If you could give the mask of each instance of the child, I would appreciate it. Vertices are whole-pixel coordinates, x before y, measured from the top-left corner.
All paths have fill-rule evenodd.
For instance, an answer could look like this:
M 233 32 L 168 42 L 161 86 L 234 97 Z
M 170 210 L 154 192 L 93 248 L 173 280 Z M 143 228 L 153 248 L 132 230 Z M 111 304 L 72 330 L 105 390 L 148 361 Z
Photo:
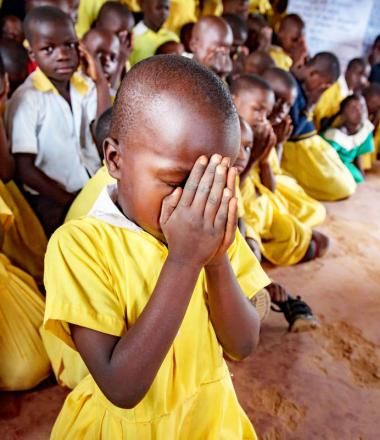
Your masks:
M 269 69 L 263 74 L 263 78 L 270 84 L 275 94 L 275 104 L 272 112 L 270 116 L 270 120 L 276 136 L 276 146 L 269 155 L 269 161 L 276 180 L 275 190 L 287 204 L 289 212 L 297 218 L 302 223 L 310 227 L 314 227 L 323 223 L 326 217 L 326 210 L 322 204 L 308 195 L 293 177 L 283 172 L 280 165 L 282 156 L 283 145 L 288 139 L 293 129 L 289 112 L 295 101 L 297 96 L 297 85 L 293 76 L 284 70 L 275 67 Z
M 256 439 L 254 430 L 238 403 L 222 352 L 237 360 L 247 356 L 256 345 L 259 326 L 257 313 L 246 297 L 251 298 L 268 283 L 268 279 L 240 235 L 234 241 L 236 222 L 236 200 L 232 196 L 236 173 L 227 166 L 238 155 L 240 134 L 238 117 L 227 89 L 210 71 L 185 57 L 167 55 L 153 57 L 138 64 L 128 73 L 119 90 L 112 116 L 111 135 L 105 142 L 104 150 L 108 169 L 117 182 L 102 193 L 88 217 L 64 225 L 51 240 L 47 254 L 45 280 L 47 291 L 45 327 L 80 352 L 91 373 L 69 395 L 52 431 L 52 439 L 85 436 L 92 438 L 205 438 L 211 435 L 219 439 L 227 432 L 236 438 Z M 230 244 L 229 259 L 225 253 Z
M 368 117 L 374 126 L 374 136 L 375 150 L 371 158 L 370 162 L 371 164 L 377 160 L 378 153 L 380 152 L 380 84 L 374 83 L 368 87 L 364 90 L 363 95 L 366 101 L 367 109 L 368 113 Z
M 272 282 L 265 289 L 269 294 L 271 300 L 276 307 L 272 309 L 283 313 L 289 325 L 289 331 L 296 332 L 314 329 L 319 325 L 310 308 L 300 297 L 295 298 L 288 294 L 282 286 L 276 283 Z M 251 164 L 250 158 L 253 147 L 253 133 L 251 128 L 247 122 L 240 117 L 241 137 L 241 141 L 240 152 L 234 164 L 240 177 Z M 237 194 L 243 204 L 242 211 L 243 218 L 240 217 L 240 208 L 239 211 L 239 229 L 243 225 L 241 231 L 243 236 L 246 236 L 247 241 L 252 243 L 250 236 L 254 235 L 259 241 L 259 235 L 248 228 L 248 236 L 246 226 L 244 223 L 244 216 L 253 212 L 257 214 L 261 206 L 265 205 L 265 195 L 258 196 L 254 188 L 248 184 L 243 182 L 242 184 L 246 197 L 248 192 L 252 190 L 255 192 L 249 194 L 250 204 L 247 214 L 245 211 L 245 205 L 241 194 L 239 190 Z M 246 198 L 245 202 L 249 201 Z
M 268 52 L 271 47 L 272 41 L 273 31 L 263 16 L 259 14 L 251 14 L 248 18 L 247 24 L 248 28 L 248 34 L 247 45 L 251 53 L 259 50 L 260 51 Z
M 301 17 L 296 14 L 288 14 L 282 21 L 277 35 L 280 46 L 273 47 L 268 51 L 276 63 L 277 67 L 283 68 L 285 70 L 296 69 L 304 65 L 307 57 L 307 48 L 305 38 L 305 24 Z
M 119 65 L 120 49 L 120 42 L 116 35 L 106 29 L 96 28 L 97 29 L 92 29 L 85 34 L 82 40 L 83 45 L 94 59 L 98 59 L 101 65 L 103 73 L 110 87 L 111 92 L 111 96 L 115 96 L 116 92 L 121 80 L 120 76 L 121 70 Z
M 100 159 L 93 141 L 90 124 L 110 103 L 108 84 L 97 61 L 86 54 L 87 63 L 96 85 L 90 79 L 75 73 L 79 64 L 79 56 L 73 22 L 67 15 L 57 8 L 47 7 L 33 8 L 25 20 L 25 32 L 30 48 L 30 55 L 39 67 L 14 94 L 7 109 L 8 128 L 11 138 L 12 150 L 15 155 L 20 179 L 24 185 L 28 199 L 40 220 L 48 236 L 62 223 L 69 205 L 91 175 L 95 173 L 100 166 Z
M 10 39 L 22 44 L 24 40 L 24 35 L 22 27 L 22 22 L 18 17 L 11 15 L 7 15 L 0 18 L 0 38 Z
M 244 218 L 247 228 L 255 231 L 255 235 L 246 235 L 251 239 L 255 240 L 260 245 L 260 250 L 266 259 L 277 265 L 292 265 L 323 256 L 326 252 L 328 245 L 328 238 L 322 233 L 315 231 L 308 225 L 300 222 L 290 211 L 288 201 L 280 192 L 276 191 L 276 178 L 270 166 L 270 153 L 275 144 L 272 138 L 262 134 L 268 128 L 269 133 L 273 133 L 268 118 L 273 109 L 275 100 L 273 91 L 265 81 L 255 75 L 242 75 L 231 84 L 231 93 L 239 113 L 248 122 L 256 135 L 254 142 L 254 152 L 251 157 L 252 161 L 257 161 L 257 170 L 248 168 L 242 172 L 243 182 L 248 181 L 257 189 L 258 193 L 264 195 L 267 202 L 260 213 L 250 206 L 251 197 L 243 197 L 245 211 L 254 213 L 254 220 L 248 217 Z M 253 250 L 256 251 L 256 243 L 249 242 Z
M 113 2 L 107 1 L 101 8 L 95 23 L 95 27 L 98 29 L 104 29 L 112 33 L 117 36 L 120 42 L 120 48 L 119 67 L 121 70 L 118 75 L 123 75 L 123 69 L 124 67 L 127 71 L 129 67 L 128 59 L 132 50 L 132 31 L 135 24 L 134 18 L 132 14 L 125 5 L 112 1 Z
M 23 45 L 13 40 L 0 40 L 0 54 L 3 61 L 5 70 L 7 73 L 9 81 L 9 90 L 8 97 L 10 98 L 18 87 L 24 82 L 28 75 L 28 66 L 29 60 L 27 52 Z
M 364 171 L 362 163 L 362 155 L 374 152 L 373 125 L 367 118 L 367 114 L 366 102 L 362 96 L 354 94 L 344 99 L 341 104 L 339 112 L 331 121 L 330 126 L 322 135 L 337 152 L 341 160 L 348 169 L 357 183 L 362 183 L 364 180 Z
M 248 16 L 249 8 L 249 1 L 247 0 L 222 0 L 223 8 L 223 14 L 229 14 L 236 15 L 240 17 L 244 20 L 247 20 Z
M 346 198 L 354 193 L 356 186 L 355 182 L 351 175 L 340 159 L 336 152 L 323 138 L 318 135 L 312 122 L 312 110 L 322 93 L 336 81 L 339 76 L 339 62 L 334 54 L 326 52 L 321 52 L 308 61 L 298 72 L 298 80 L 297 85 L 298 89 L 297 98 L 290 112 L 293 126 L 293 130 L 290 138 L 284 145 L 284 151 L 281 165 L 284 170 L 292 175 L 309 195 L 318 200 L 334 201 Z
M 185 55 L 185 49 L 183 44 L 175 41 L 169 41 L 164 43 L 158 47 L 155 53 L 157 55 L 174 54 L 181 55 Z
M 15 265 L 21 262 L 25 270 L 30 269 L 36 278 L 41 276 L 42 263 L 46 242 L 42 229 L 14 183 L 9 180 L 13 177 L 14 167 L 14 160 L 10 153 L 9 146 L 5 133 L 2 118 L 0 118 L 0 312 L 1 316 L 0 359 L 0 390 L 12 391 L 29 389 L 37 385 L 49 375 L 50 366 L 39 335 L 38 330 L 43 318 L 44 302 L 42 295 L 38 291 L 36 283 L 30 275 Z M 7 96 L 7 82 L 4 68 L 0 58 L 0 101 L 3 102 Z
M 375 40 L 370 51 L 370 53 L 368 59 L 371 65 L 371 73 L 369 79 L 370 83 L 380 83 L 380 35 L 378 35 Z
M 233 35 L 230 27 L 224 19 L 214 16 L 207 16 L 200 19 L 194 26 L 190 46 L 195 60 L 207 67 L 223 79 L 232 72 L 232 61 L 230 57 L 230 53 L 233 42 Z
M 259 75 L 260 77 L 268 68 L 276 66 L 271 56 L 267 52 L 260 50 L 256 50 L 258 51 L 253 52 L 245 59 L 244 66 L 244 73 L 251 74 Z
M 133 30 L 133 36 L 134 46 L 130 58 L 131 66 L 142 60 L 155 54 L 157 48 L 162 44 L 168 41 L 180 42 L 178 36 L 173 32 L 162 27 L 169 15 L 170 7 L 170 0 L 141 0 L 140 3 L 143 16 L 143 20 L 136 25 Z
M 355 58 L 349 62 L 344 76 L 340 76 L 336 82 L 324 92 L 318 101 L 313 113 L 315 126 L 319 130 L 324 130 L 323 123 L 323 119 L 328 119 L 338 113 L 340 105 L 344 98 L 353 93 L 362 93 L 365 88 L 368 84 L 368 79 L 370 71 L 370 67 L 367 61 L 361 58 Z
M 222 17 L 229 25 L 233 33 L 233 43 L 230 55 L 233 63 L 233 67 L 232 76 L 240 73 L 243 71 L 245 59 L 249 55 L 249 51 L 245 44 L 248 36 L 248 31 L 247 26 L 244 20 L 238 15 L 224 14 Z

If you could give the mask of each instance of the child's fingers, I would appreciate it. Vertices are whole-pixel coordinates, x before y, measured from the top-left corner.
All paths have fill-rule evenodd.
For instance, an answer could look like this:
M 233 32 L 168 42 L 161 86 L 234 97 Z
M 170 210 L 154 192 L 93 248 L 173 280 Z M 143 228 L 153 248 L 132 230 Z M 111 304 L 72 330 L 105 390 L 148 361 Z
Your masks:
M 224 190 L 226 186 L 227 172 L 227 168 L 221 164 L 216 167 L 214 180 L 204 210 L 204 215 L 205 221 L 210 227 L 214 227 L 215 218 L 220 206 L 222 199 Z
M 166 224 L 166 223 L 170 217 L 177 206 L 181 197 L 182 192 L 182 188 L 178 187 L 168 196 L 163 199 L 160 218 L 160 224 L 162 225 Z
M 214 224 L 214 228 L 218 231 L 225 231 L 228 217 L 229 205 L 232 195 L 231 191 L 227 188 L 223 189 L 223 194 L 221 202 L 217 213 L 215 219 Z
M 206 168 L 208 161 L 207 157 L 201 156 L 195 163 L 188 178 L 184 187 L 180 201 L 181 206 L 190 206 L 193 201 L 199 185 Z
M 225 250 L 227 250 L 233 242 L 235 238 L 236 230 L 238 222 L 238 217 L 237 200 L 234 196 L 229 202 L 227 219 L 225 231 L 225 235 L 224 242 Z
M 236 187 L 236 183 L 237 173 L 236 168 L 232 167 L 228 170 L 227 181 L 227 188 L 231 191 L 233 196 L 235 196 Z
M 218 154 L 214 154 L 209 161 L 208 165 L 200 181 L 192 203 L 192 208 L 202 214 L 204 213 L 205 207 L 209 197 L 211 190 L 213 187 L 213 183 L 216 176 L 216 170 L 218 166 L 222 161 L 222 157 Z M 225 175 L 219 173 L 218 178 L 219 187 L 221 179 L 225 179 Z M 226 168 L 221 166 L 222 170 Z

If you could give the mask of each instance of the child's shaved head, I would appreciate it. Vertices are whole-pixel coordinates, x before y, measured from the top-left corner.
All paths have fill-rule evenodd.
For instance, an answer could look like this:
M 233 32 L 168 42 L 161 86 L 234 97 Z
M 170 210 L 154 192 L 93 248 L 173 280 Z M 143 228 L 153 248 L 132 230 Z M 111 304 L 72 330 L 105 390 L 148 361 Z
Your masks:
M 64 23 L 66 23 L 73 28 L 74 25 L 70 17 L 65 13 L 61 10 L 55 7 L 47 6 L 40 6 L 32 9 L 27 15 L 24 21 L 24 31 L 26 39 L 28 40 L 30 44 L 33 42 L 33 38 L 35 34 L 40 28 L 42 24 L 48 24 L 52 26 L 60 26 Z
M 162 201 L 178 186 L 183 187 L 197 159 L 202 155 L 209 157 L 215 154 L 230 158 L 232 164 L 238 155 L 240 142 L 240 131 L 238 115 L 228 90 L 220 79 L 208 69 L 192 60 L 176 55 L 162 55 L 149 58 L 135 65 L 127 74 L 122 83 L 117 95 L 113 111 L 110 137 L 105 141 L 104 148 L 105 157 L 109 172 L 118 182 L 118 203 L 125 215 L 145 230 L 160 239 L 164 239 L 159 223 Z
M 305 23 L 299 15 L 295 14 L 288 14 L 282 21 L 279 30 L 278 35 L 279 41 L 281 45 L 286 52 L 291 53 L 295 50 L 298 45 L 305 43 L 304 38 L 305 27 Z
M 275 66 L 275 62 L 272 58 L 267 52 L 258 50 L 258 51 L 253 52 L 245 59 L 244 68 L 244 73 L 255 74 L 260 76 L 269 68 Z
M 320 52 L 314 56 L 311 60 L 307 62 L 307 66 L 313 69 L 321 75 L 325 77 L 329 82 L 333 83 L 337 80 L 340 75 L 340 64 L 338 59 L 336 55 L 330 52 Z
M 4 64 L 5 70 L 8 74 L 9 81 L 10 85 L 10 89 L 9 96 L 11 96 L 18 86 L 22 84 L 25 80 L 28 75 L 28 65 L 29 59 L 28 54 L 26 50 L 23 45 L 13 40 L 4 39 L 0 41 L 0 54 Z
M 349 89 L 356 93 L 362 93 L 364 89 L 368 86 L 368 80 L 370 73 L 370 64 L 366 59 L 362 58 L 353 58 L 348 64 L 345 74 L 345 78 Z
M 260 89 L 272 93 L 272 90 L 269 84 L 265 80 L 260 77 L 256 75 L 250 74 L 243 74 L 233 80 L 230 89 L 232 95 L 237 96 L 242 93 L 251 89 Z
M 178 99 L 184 104 L 191 104 L 192 107 L 207 113 L 209 118 L 218 118 L 226 124 L 235 123 L 237 119 L 237 114 L 227 89 L 221 81 L 210 71 L 201 65 L 183 57 L 174 55 L 161 55 L 142 61 L 130 70 L 123 81 L 115 101 L 111 132 L 112 136 L 118 139 L 127 136 L 135 130 L 140 130 L 142 121 L 146 119 L 157 102 L 159 106 L 161 94 L 170 94 Z

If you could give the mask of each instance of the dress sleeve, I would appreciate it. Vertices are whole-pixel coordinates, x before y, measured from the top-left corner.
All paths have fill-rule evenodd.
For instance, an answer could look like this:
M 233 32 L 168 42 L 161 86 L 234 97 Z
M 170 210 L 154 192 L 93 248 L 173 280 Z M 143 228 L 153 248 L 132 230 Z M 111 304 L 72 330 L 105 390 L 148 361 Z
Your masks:
M 101 240 L 97 229 L 91 224 L 84 221 L 72 221 L 62 227 L 54 234 L 49 243 L 45 259 L 45 272 L 44 281 L 46 289 L 46 305 L 44 321 L 44 328 L 53 333 L 69 345 L 75 348 L 70 336 L 69 323 L 116 336 L 121 336 L 125 330 L 125 308 L 124 301 L 119 297 L 113 285 L 114 281 L 109 268 L 109 261 L 106 243 L 100 248 L 98 244 Z
M 242 236 L 239 231 L 237 231 L 235 241 L 228 250 L 228 254 L 231 264 L 233 270 L 241 288 L 246 297 L 251 299 L 261 290 L 270 283 L 270 280 L 263 269 L 255 256 Z

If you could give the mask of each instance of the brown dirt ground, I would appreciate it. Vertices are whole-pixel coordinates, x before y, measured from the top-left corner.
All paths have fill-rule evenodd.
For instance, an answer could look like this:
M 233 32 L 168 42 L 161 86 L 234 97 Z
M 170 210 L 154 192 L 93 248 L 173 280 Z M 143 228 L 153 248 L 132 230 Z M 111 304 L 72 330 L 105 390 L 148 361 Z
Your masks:
M 239 398 L 262 440 L 314 439 L 323 440 L 376 440 L 380 438 L 380 334 L 378 322 L 380 311 L 380 165 L 376 171 L 370 174 L 367 180 L 350 200 L 327 204 L 329 219 L 320 229 L 331 237 L 331 249 L 323 259 L 290 268 L 268 268 L 268 272 L 274 280 L 283 284 L 289 291 L 306 299 L 318 316 L 322 325 L 320 329 L 310 333 L 288 334 L 285 320 L 274 312 L 262 327 L 260 345 L 254 355 L 244 362 L 230 364 Z M 0 393 L 0 439 L 5 440 L 42 440 L 47 439 L 54 420 L 67 393 L 51 380 L 34 390 L 24 393 Z

